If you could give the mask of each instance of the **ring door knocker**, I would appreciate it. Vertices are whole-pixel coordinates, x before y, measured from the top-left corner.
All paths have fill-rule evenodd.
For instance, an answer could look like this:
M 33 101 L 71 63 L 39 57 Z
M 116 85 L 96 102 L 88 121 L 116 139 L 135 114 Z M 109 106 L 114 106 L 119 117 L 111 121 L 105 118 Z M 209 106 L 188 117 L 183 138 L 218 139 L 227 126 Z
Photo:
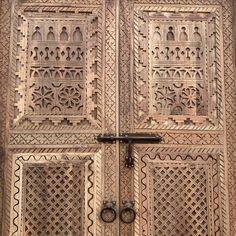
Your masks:
M 120 219 L 123 223 L 130 224 L 134 222 L 136 217 L 136 212 L 134 208 L 134 203 L 132 202 L 123 202 L 124 206 L 122 208 L 120 212 Z
M 110 223 L 114 222 L 117 216 L 116 210 L 115 207 L 116 203 L 111 201 L 104 201 L 103 204 L 100 215 L 102 220 L 106 223 Z

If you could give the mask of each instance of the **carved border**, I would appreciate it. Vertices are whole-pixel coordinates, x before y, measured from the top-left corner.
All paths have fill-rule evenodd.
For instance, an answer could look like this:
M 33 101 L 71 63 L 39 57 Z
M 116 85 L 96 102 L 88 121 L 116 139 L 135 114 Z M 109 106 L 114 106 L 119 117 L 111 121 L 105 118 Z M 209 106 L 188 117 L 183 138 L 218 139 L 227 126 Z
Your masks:
M 6 130 L 7 120 L 7 98 L 8 82 L 9 64 L 10 46 L 11 24 L 11 0 L 2 0 L 0 4 L 0 13 L 1 17 L 0 22 L 0 79 L 0 119 L 0 174 L 0 222 L 3 222 L 4 213 L 5 207 L 5 202 L 3 197 L 5 193 L 4 173 L 5 171 L 5 161 L 6 157 L 5 152 L 5 145 L 7 134 L 6 135 L 7 129 Z M 0 226 L 0 235 L 5 226 L 1 223 Z
M 97 152 L 96 154 L 92 153 L 55 154 L 55 153 L 34 154 L 34 153 L 27 154 L 23 154 L 17 153 L 12 156 L 13 160 L 13 175 L 11 209 L 11 216 L 10 235 L 20 235 L 22 231 L 21 227 L 23 227 L 22 222 L 22 213 L 21 215 L 22 207 L 22 188 L 24 188 L 22 176 L 24 165 L 33 164 L 39 164 L 44 165 L 60 163 L 68 164 L 73 163 L 80 163 L 85 166 L 86 170 L 85 181 L 85 209 L 86 214 L 85 219 L 86 224 L 84 227 L 85 235 L 102 235 L 101 232 L 102 225 L 100 224 L 98 211 L 100 211 L 101 193 L 102 186 L 101 179 L 102 172 L 101 169 L 101 152 Z

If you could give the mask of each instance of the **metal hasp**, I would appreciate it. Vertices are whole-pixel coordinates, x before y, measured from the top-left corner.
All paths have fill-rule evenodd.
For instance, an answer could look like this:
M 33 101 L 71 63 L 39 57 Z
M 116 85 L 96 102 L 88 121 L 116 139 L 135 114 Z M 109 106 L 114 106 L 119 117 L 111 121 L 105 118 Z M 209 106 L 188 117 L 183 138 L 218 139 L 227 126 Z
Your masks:
M 154 134 L 148 134 L 140 133 L 142 134 L 136 133 L 124 133 L 126 134 L 121 134 L 118 136 L 110 134 L 98 135 L 97 139 L 99 142 L 108 143 L 114 143 L 115 141 L 119 141 L 123 143 L 127 143 L 127 155 L 125 158 L 125 163 L 126 167 L 130 168 L 134 166 L 134 160 L 133 155 L 132 144 L 137 143 L 141 144 L 148 143 L 160 143 L 162 140 L 161 136 Z

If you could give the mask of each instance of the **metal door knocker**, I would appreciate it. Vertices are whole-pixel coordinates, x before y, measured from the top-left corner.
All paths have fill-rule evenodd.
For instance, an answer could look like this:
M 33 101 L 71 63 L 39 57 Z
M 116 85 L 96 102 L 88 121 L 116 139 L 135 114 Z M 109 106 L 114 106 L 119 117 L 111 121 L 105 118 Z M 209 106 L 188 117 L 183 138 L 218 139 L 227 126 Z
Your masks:
M 116 202 L 108 201 L 104 201 L 103 204 L 102 209 L 100 215 L 101 219 L 106 223 L 110 223 L 114 222 L 117 216 L 116 210 L 115 208 Z
M 134 208 L 134 203 L 132 202 L 123 202 L 124 205 L 120 212 L 120 220 L 124 223 L 129 224 L 133 223 L 136 217 L 136 212 Z

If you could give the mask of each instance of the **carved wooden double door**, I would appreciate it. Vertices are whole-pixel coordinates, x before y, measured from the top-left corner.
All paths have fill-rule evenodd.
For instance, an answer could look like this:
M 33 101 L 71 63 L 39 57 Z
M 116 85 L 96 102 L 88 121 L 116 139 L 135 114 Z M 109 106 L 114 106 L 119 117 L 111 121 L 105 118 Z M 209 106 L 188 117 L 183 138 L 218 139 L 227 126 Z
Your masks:
M 20 236 L 56 235 L 119 236 L 192 236 L 229 235 L 229 220 L 227 186 L 227 167 L 233 154 L 232 135 L 232 120 L 233 108 L 229 105 L 233 95 L 231 66 L 232 52 L 227 41 L 231 37 L 228 1 L 206 0 L 159 0 L 89 0 L 47 1 L 22 0 L 13 4 L 12 19 L 9 106 L 9 138 L 7 148 L 8 180 L 6 184 L 6 198 L 5 235 Z M 99 134 L 112 136 L 137 135 L 161 135 L 161 143 L 125 143 L 115 139 L 111 142 L 100 142 L 96 139 Z M 126 167 L 128 154 L 132 158 L 133 166 Z

